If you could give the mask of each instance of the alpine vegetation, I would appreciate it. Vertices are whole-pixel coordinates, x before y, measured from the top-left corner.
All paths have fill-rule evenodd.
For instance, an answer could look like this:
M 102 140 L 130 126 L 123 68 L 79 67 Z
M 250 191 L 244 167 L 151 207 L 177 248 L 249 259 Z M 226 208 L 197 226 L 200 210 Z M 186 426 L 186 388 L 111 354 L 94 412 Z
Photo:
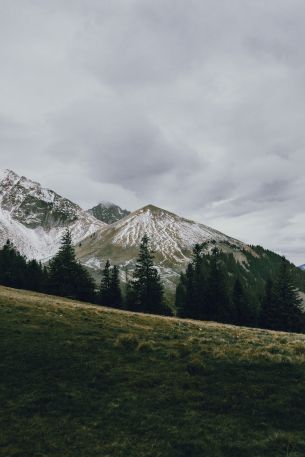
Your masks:
M 245 266 L 239 264 L 232 255 L 225 254 L 214 248 L 210 254 L 204 254 L 203 246 L 195 245 L 193 252 L 193 258 L 186 270 L 181 276 L 176 291 L 176 307 L 178 316 L 203 320 L 210 320 L 244 326 L 268 328 L 268 329 L 299 332 L 305 331 L 305 316 L 297 284 L 303 289 L 304 285 L 303 278 L 299 279 L 299 271 L 283 257 L 277 256 L 272 261 L 267 256 L 255 261 L 259 262 L 255 269 L 250 262 Z M 268 275 L 267 279 L 262 277 L 266 269 Z

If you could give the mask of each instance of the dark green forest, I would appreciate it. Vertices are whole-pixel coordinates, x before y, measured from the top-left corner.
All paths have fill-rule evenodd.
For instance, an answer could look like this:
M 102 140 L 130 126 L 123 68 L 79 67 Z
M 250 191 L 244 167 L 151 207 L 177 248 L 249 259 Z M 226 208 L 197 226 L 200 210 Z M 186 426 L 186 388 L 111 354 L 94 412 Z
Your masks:
M 305 291 L 305 274 L 284 258 L 259 246 L 251 246 L 251 253 L 246 250 L 241 251 L 244 257 L 244 262 L 237 261 L 232 253 L 225 253 L 214 247 L 210 253 L 205 252 L 206 244 L 194 246 L 192 260 L 187 267 L 186 272 L 181 275 L 180 280 L 177 286 L 175 303 L 178 316 L 204 320 L 212 320 L 225 323 L 255 327 L 259 326 L 276 330 L 297 331 L 303 331 L 305 327 L 304 317 L 298 291 Z
M 176 291 L 175 307 L 172 309 L 167 306 L 164 297 L 164 287 L 157 269 L 154 264 L 154 254 L 150 247 L 150 239 L 145 235 L 142 240 L 133 276 L 122 288 L 119 267 L 107 261 L 102 272 L 102 279 L 98 288 L 86 269 L 77 261 L 70 234 L 68 230 L 63 237 L 59 251 L 46 266 L 34 260 L 28 260 L 18 252 L 9 240 L 0 251 L 0 283 L 6 286 L 36 291 L 80 300 L 111 307 L 146 313 L 166 315 L 175 314 L 179 317 L 213 321 L 251 327 L 259 327 L 277 330 L 301 332 L 305 331 L 305 323 L 299 291 L 305 292 L 305 273 L 284 258 L 259 246 L 250 246 L 251 250 L 239 250 L 244 261 L 236 260 L 234 253 L 225 253 L 215 247 L 207 253 L 206 244 L 194 246 L 192 259 L 185 272 L 181 274 Z

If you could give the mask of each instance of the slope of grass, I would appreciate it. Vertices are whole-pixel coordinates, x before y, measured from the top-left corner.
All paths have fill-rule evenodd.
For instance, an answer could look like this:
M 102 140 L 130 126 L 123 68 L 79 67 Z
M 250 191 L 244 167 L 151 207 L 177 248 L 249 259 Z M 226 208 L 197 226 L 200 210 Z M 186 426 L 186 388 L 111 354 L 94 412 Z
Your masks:
M 0 455 L 6 457 L 200 457 L 242 456 L 295 457 L 305 455 L 305 336 L 293 335 L 207 323 L 186 321 L 119 312 L 48 296 L 0 287 Z

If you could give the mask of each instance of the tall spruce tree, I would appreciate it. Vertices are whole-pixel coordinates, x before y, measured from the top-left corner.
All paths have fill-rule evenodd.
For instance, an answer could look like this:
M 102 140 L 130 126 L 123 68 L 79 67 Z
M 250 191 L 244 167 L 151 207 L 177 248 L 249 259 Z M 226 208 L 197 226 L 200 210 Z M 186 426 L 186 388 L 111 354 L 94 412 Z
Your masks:
M 192 263 L 189 263 L 186 270 L 185 277 L 185 302 L 183 307 L 182 308 L 182 314 L 181 312 L 182 317 L 186 317 L 193 318 L 195 313 L 194 310 L 195 295 L 194 284 L 194 268 Z
M 76 260 L 74 248 L 72 244 L 72 238 L 69 230 L 67 230 L 63 236 L 58 254 L 50 261 L 49 270 L 49 286 L 50 292 L 57 295 L 91 301 L 94 296 L 94 283 L 89 274 Z
M 279 326 L 279 317 L 278 313 L 277 306 L 273 298 L 273 282 L 269 277 L 266 282 L 265 287 L 264 294 L 262 298 L 260 311 L 259 316 L 259 323 L 260 327 L 270 329 L 277 329 Z
M 205 319 L 207 316 L 206 309 L 206 279 L 204 273 L 203 264 L 202 245 L 196 244 L 193 250 L 193 256 L 192 260 L 193 268 L 193 317 L 196 319 Z
M 120 285 L 119 271 L 119 267 L 115 265 L 114 265 L 111 271 L 110 292 L 110 300 L 111 306 L 119 308 L 122 306 L 122 297 Z
M 33 259 L 34 260 L 30 260 L 27 264 L 27 289 L 40 292 L 44 292 L 47 288 L 48 274 L 46 267 L 43 267 L 40 263 Z
M 101 305 L 107 306 L 111 306 L 110 301 L 110 291 L 111 279 L 110 262 L 108 259 L 102 272 L 102 276 L 99 295 L 99 300 Z
M 222 322 L 234 322 L 234 313 L 230 301 L 227 287 L 226 276 L 220 257 L 218 249 L 214 247 L 210 260 L 210 268 L 207 289 L 207 298 L 208 302 L 207 313 L 207 319 Z
M 175 304 L 176 314 L 179 316 L 184 317 L 188 317 L 185 315 L 186 295 L 185 275 L 186 274 L 182 273 L 179 281 L 176 288 L 175 300 Z
M 198 244 L 194 245 L 192 260 L 187 267 L 186 273 L 181 275 L 181 278 L 176 290 L 176 304 L 178 304 L 179 315 L 196 319 L 207 319 L 207 294 L 206 273 L 207 267 L 205 259 L 202 253 L 203 246 Z
M 132 309 L 143 312 L 158 314 L 163 314 L 165 310 L 163 298 L 163 288 L 159 274 L 153 263 L 154 256 L 152 250 L 150 249 L 148 236 L 145 234 L 141 241 L 138 258 L 132 280 L 127 290 L 128 295 L 127 298 L 127 302 Z
M 232 321 L 236 324 L 245 326 L 253 324 L 254 317 L 248 300 L 241 282 L 238 277 L 235 281 L 232 294 Z
M 9 239 L 0 251 L 0 283 L 6 286 L 17 288 L 27 289 L 28 285 L 27 262 L 25 257 L 21 255 L 10 241 Z
M 118 266 L 111 267 L 109 259 L 107 261 L 103 270 L 99 298 L 100 296 L 100 303 L 105 306 L 108 306 L 120 308 L 122 305 L 122 298 L 120 284 L 119 274 L 119 270 Z
M 278 275 L 274 284 L 273 293 L 273 304 L 277 311 L 276 330 L 291 331 L 298 332 L 304 330 L 304 315 L 301 310 L 301 305 L 302 301 L 299 297 L 295 286 L 292 280 L 289 268 L 289 264 L 285 258 L 283 257 Z

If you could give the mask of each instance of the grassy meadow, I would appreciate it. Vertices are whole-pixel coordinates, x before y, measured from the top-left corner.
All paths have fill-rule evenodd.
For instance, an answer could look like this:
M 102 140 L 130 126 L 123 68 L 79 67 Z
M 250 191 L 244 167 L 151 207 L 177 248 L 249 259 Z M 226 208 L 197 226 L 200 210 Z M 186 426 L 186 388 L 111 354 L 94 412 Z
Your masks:
M 261 457 L 305 457 L 305 336 L 200 322 L 122 312 L 34 293 L 0 287 L 0 455 L 4 457 Z

